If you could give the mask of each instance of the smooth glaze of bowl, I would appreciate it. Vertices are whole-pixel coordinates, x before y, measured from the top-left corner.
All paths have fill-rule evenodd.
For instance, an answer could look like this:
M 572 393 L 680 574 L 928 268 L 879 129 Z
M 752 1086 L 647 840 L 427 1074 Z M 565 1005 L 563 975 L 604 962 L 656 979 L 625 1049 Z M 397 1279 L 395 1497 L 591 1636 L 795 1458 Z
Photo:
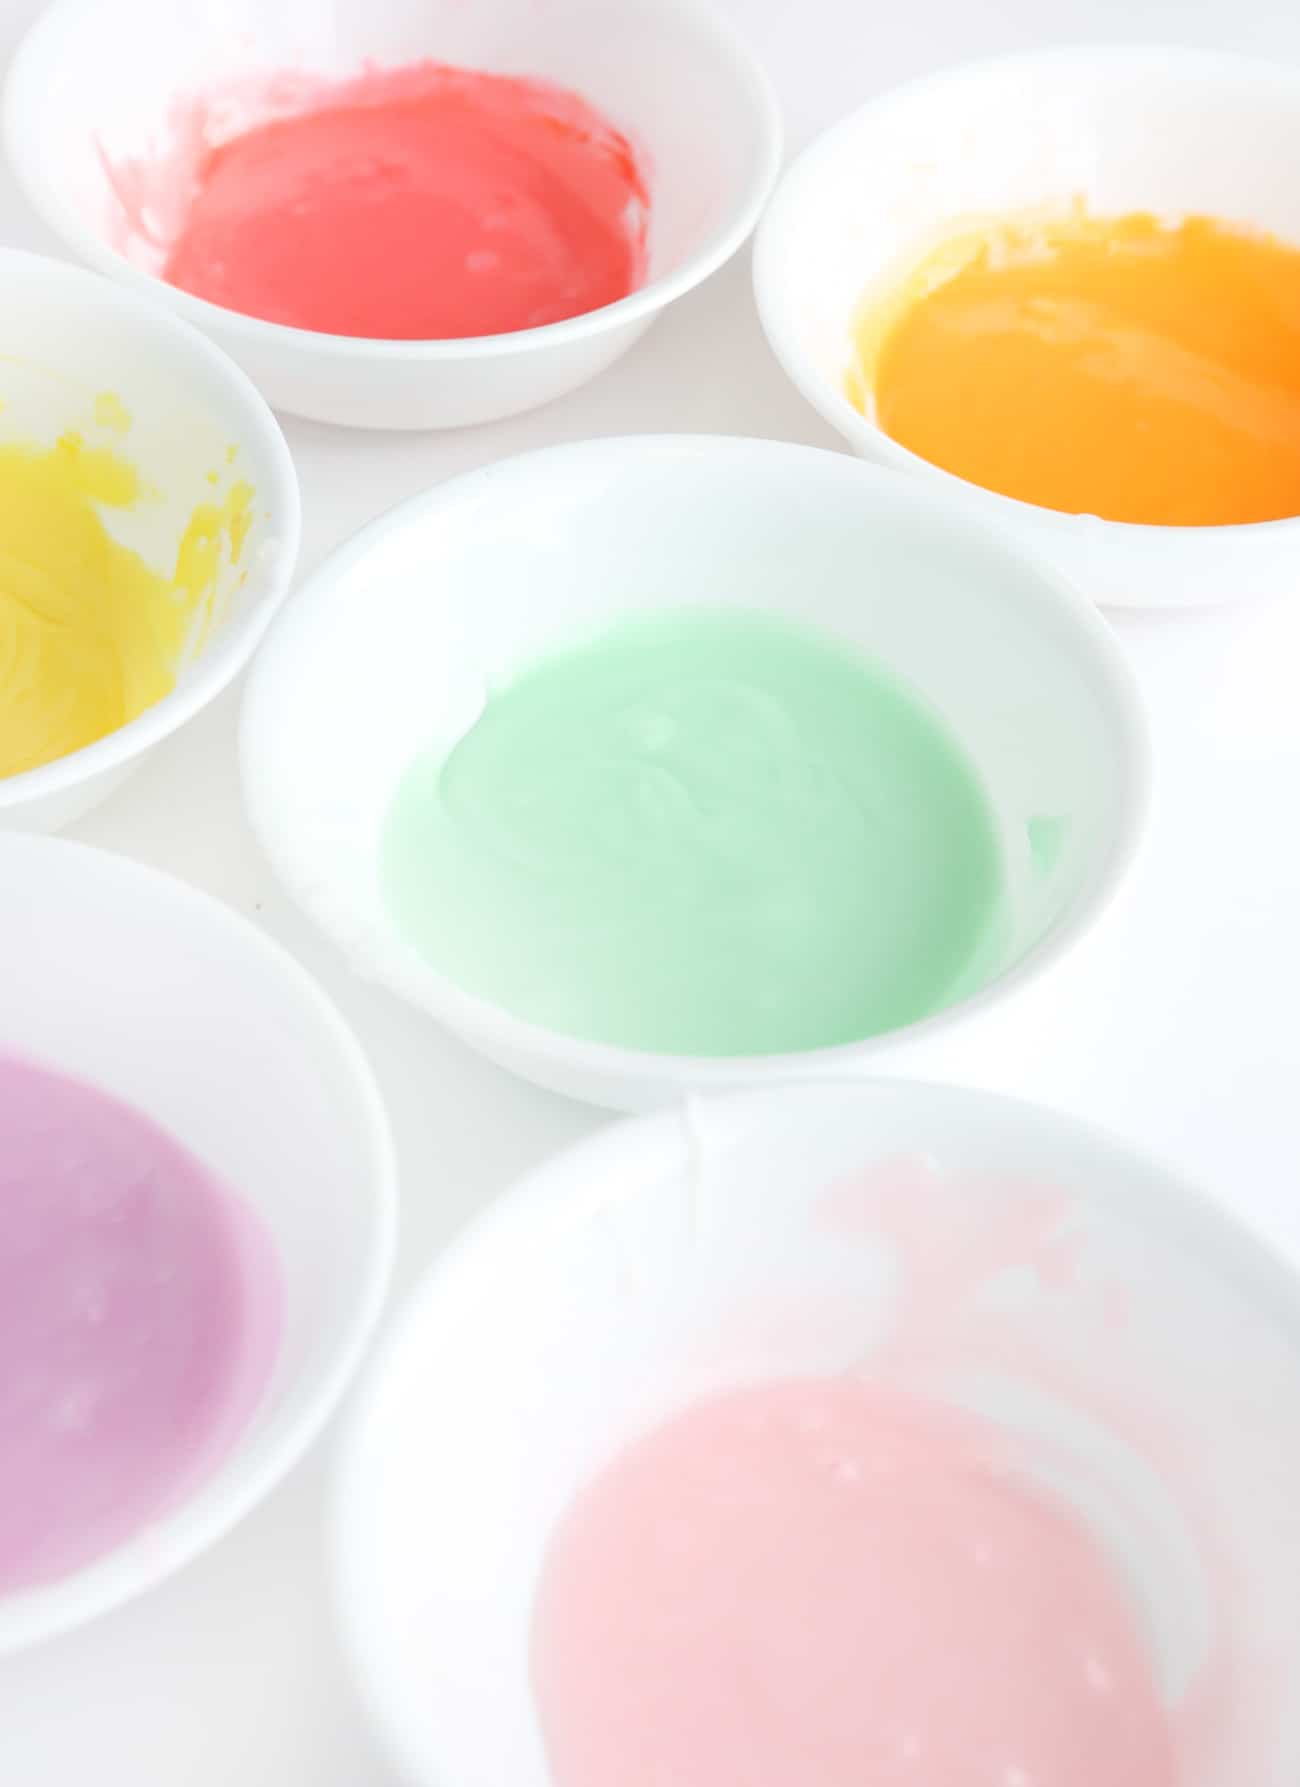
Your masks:
M 778 172 L 782 132 L 774 92 L 747 48 L 701 0 L 639 0 L 613 9 L 597 0 L 339 0 L 328 6 L 274 6 L 252 0 L 56 0 L 33 27 L 14 60 L 2 101 L 9 160 L 36 211 L 73 251 L 99 269 L 149 291 L 205 330 L 242 364 L 277 408 L 323 421 L 382 428 L 442 428 L 484 422 L 540 405 L 590 379 L 632 346 L 663 308 L 719 268 L 748 239 Z M 237 314 L 167 285 L 157 275 L 157 252 L 132 258 L 110 245 L 114 198 L 99 152 L 126 159 L 169 141 L 169 110 L 192 95 L 289 69 L 333 78 L 424 59 L 552 81 L 577 91 L 630 137 L 648 162 L 651 194 L 648 278 L 638 291 L 596 312 L 514 334 L 466 340 L 396 342 L 317 334 Z
M 789 377 L 818 412 L 865 458 L 906 472 L 1049 559 L 1092 600 L 1117 607 L 1201 607 L 1290 588 L 1300 566 L 1300 518 L 1248 525 L 1193 527 L 1147 526 L 1055 512 L 994 493 L 944 471 L 895 442 L 854 406 L 846 392 L 853 318 L 868 291 L 963 220 L 1068 204 L 1080 195 L 1099 214 L 1144 210 L 1175 217 L 1198 212 L 1300 241 L 1300 187 L 1290 173 L 1300 159 L 1300 69 L 1195 50 L 1115 46 L 1030 52 L 953 68 L 884 93 L 838 123 L 805 150 L 782 178 L 754 244 L 754 289 L 767 338 Z
M 1293 1423 L 1269 1415 L 1300 1386 L 1300 1288 L 1292 1268 L 1179 1176 L 1076 1120 L 981 1091 L 900 1081 L 789 1087 L 705 1099 L 610 1127 L 534 1170 L 479 1218 L 415 1289 L 368 1370 L 345 1427 L 331 1523 L 336 1605 L 366 1704 L 401 1778 L 421 1787 L 549 1787 L 528 1666 L 533 1595 L 549 1534 L 581 1484 L 628 1440 L 696 1397 L 740 1384 L 869 1369 L 919 1282 L 919 1306 L 941 1320 L 924 1357 L 926 1387 L 982 1413 L 1013 1436 L 1032 1469 L 1088 1521 L 1129 1583 L 1176 1718 L 1189 1683 L 1222 1668 L 1217 1740 L 1196 1722 L 1180 1787 L 1290 1787 L 1300 1766 L 1300 1708 L 1288 1688 L 1300 1663 L 1300 1443 Z M 923 1163 L 902 1217 L 855 1194 L 900 1161 Z M 906 1246 L 910 1238 L 940 1262 L 939 1301 Z M 1056 1237 L 1039 1278 L 1029 1263 L 1044 1235 Z
M 343 1020 L 301 967 L 252 925 L 212 897 L 134 861 L 70 841 L 10 833 L 0 835 L 0 1047 L 114 1094 L 163 1125 L 248 1203 L 268 1232 L 278 1258 L 284 1300 L 282 1336 L 271 1378 L 250 1423 L 226 1455 L 175 1506 L 120 1546 L 69 1576 L 0 1599 L 0 1655 L 82 1624 L 141 1593 L 210 1546 L 270 1492 L 323 1426 L 354 1372 L 383 1305 L 395 1236 L 396 1173 L 387 1118 L 370 1067 Z
M 251 525 L 237 565 L 227 564 L 218 582 L 211 626 L 200 649 L 182 663 L 173 690 L 132 720 L 82 749 L 0 781 L 0 827 L 52 831 L 69 824 L 109 795 L 153 749 L 213 700 L 245 666 L 288 590 L 301 538 L 298 479 L 284 437 L 265 402 L 241 370 L 197 331 L 161 307 L 83 269 L 32 254 L 0 249 L 0 441 L 51 446 L 66 430 L 82 428 L 98 395 L 110 392 L 131 418 L 120 448 L 156 499 L 141 502 L 130 518 L 130 543 L 156 570 L 171 573 L 179 540 L 194 507 L 213 498 L 209 474 L 237 476 L 252 486 Z
M 1149 745 L 1134 677 L 1108 626 L 1052 571 L 899 478 L 836 453 L 770 441 L 688 436 L 605 439 L 541 450 L 444 483 L 371 524 L 316 571 L 264 647 L 248 683 L 241 723 L 242 780 L 252 825 L 286 889 L 362 974 L 383 982 L 510 1070 L 574 1097 L 617 1108 L 639 1108 L 691 1090 L 903 1064 L 911 1044 L 929 1044 L 1010 996 L 1078 942 L 1112 900 L 1132 857 L 1145 815 Z M 964 1002 L 891 1034 L 800 1054 L 719 1058 L 657 1054 L 560 1036 L 470 994 L 435 972 L 397 932 L 387 910 L 378 868 L 379 835 L 402 772 L 415 757 L 460 737 L 481 710 L 487 681 L 506 677 L 564 638 L 626 615 L 711 603 L 746 606 L 817 626 L 869 654 L 927 698 L 972 758 L 997 821 L 1012 914 L 1011 936 L 997 976 Z M 1048 864 L 1034 848 L 1044 819 L 1054 842 Z

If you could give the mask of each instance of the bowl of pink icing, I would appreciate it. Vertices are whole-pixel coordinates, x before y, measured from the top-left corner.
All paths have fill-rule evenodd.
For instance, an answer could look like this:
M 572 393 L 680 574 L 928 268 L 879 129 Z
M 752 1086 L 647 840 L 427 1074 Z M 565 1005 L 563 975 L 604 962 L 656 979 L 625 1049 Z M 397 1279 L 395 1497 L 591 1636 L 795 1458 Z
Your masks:
M 1300 1434 L 1280 1413 L 1300 1396 L 1300 1299 L 1293 1273 L 1209 1198 L 1090 1127 L 978 1091 L 896 1081 L 823 1083 L 707 1098 L 610 1128 L 531 1174 L 472 1228 L 417 1290 L 374 1363 L 347 1430 L 334 1506 L 334 1565 L 341 1621 L 370 1712 L 403 1779 L 455 1787 L 507 1780 L 520 1787 L 1098 1787 L 1288 1787 L 1300 1767 L 1300 1712 L 1291 1686 L 1300 1657 Z
M 509 0 L 343 3 L 325 9 L 142 0 L 112 7 L 62 0 L 39 19 L 15 59 L 3 103 L 10 161 L 34 206 L 69 246 L 101 269 L 148 288 L 208 331 L 246 367 L 277 407 L 322 420 L 381 427 L 444 427 L 485 421 L 540 404 L 593 376 L 633 344 L 662 308 L 722 265 L 748 237 L 776 174 L 781 130 L 771 89 L 747 50 L 700 0 L 640 0 L 614 10 L 582 0 Z
M 369 1069 L 341 1020 L 290 958 L 223 905 L 139 864 L 63 840 L 0 833 L 0 1404 L 0 1655 L 62 1632 L 138 1594 L 205 1548 L 256 1505 L 317 1433 L 345 1386 L 382 1304 L 392 1243 L 395 1181 L 387 1125 Z

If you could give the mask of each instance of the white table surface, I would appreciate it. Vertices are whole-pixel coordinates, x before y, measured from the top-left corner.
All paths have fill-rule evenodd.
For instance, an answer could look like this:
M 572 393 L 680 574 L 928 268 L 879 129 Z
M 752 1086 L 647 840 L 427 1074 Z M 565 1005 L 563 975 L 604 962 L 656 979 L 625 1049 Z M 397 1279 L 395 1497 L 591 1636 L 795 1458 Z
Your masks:
M 915 1061 L 916 1071 L 1012 1091 L 1093 1116 L 1186 1167 L 1300 1262 L 1300 706 L 1300 589 L 1262 607 L 1116 622 L 1146 682 L 1157 748 L 1157 795 L 1146 851 L 1123 902 L 1079 954 L 1011 1014 Z M 390 1787 L 393 1779 L 360 1721 L 332 1628 L 322 1524 L 332 1433 L 241 1529 L 155 1592 L 88 1629 L 0 1665 L 0 1785 L 13 1787 Z M 395 1126 L 404 1193 L 397 1295 L 410 1285 L 449 1236 L 518 1173 L 605 1119 L 508 1078 L 385 993 L 359 984 L 278 892 L 242 818 L 234 749 L 235 690 L 169 744 L 75 835 L 198 882 L 265 926 L 313 970 L 353 1024 L 377 1071 Z M 518 420 L 444 436 L 370 435 L 287 421 L 305 495 L 304 571 L 373 515 L 448 475 L 544 443 L 621 432 L 680 430 L 779 436 L 834 448 L 839 444 L 789 387 L 760 338 L 745 256 L 668 313 L 631 355 L 584 391 Z M 724 0 L 766 60 L 784 103 L 792 149 L 868 94 L 935 64 L 1036 44 L 1106 38 L 1185 42 L 1300 60 L 1300 10 L 1269 0 Z M 56 251 L 1 174 L 0 242 Z M 37 0 L 0 0 L 0 62 L 37 9 Z

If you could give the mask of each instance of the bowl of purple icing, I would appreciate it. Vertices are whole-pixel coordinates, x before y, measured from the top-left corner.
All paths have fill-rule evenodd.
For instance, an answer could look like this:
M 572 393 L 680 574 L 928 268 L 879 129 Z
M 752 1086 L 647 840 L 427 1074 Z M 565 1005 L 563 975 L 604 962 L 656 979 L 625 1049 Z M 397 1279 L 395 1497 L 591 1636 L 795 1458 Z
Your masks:
M 303 971 L 277 947 L 216 901 L 139 864 L 60 840 L 16 834 L 0 836 L 0 1485 L 0 1655 L 66 1630 L 132 1597 L 193 1557 L 252 1509 L 318 1432 L 348 1381 L 379 1311 L 387 1281 L 394 1224 L 394 1171 L 387 1122 L 368 1067 L 349 1031 Z

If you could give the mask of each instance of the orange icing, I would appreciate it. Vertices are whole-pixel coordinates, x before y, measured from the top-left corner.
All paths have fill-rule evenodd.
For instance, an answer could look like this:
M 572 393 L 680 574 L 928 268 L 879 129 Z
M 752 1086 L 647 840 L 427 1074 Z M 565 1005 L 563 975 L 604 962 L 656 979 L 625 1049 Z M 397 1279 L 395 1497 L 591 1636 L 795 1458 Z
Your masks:
M 977 485 L 1047 508 L 1129 522 L 1194 525 L 1258 522 L 1300 514 L 1300 249 L 1201 216 L 1166 224 L 1147 214 L 1092 218 L 1079 206 L 1067 216 L 1006 218 L 955 233 L 866 303 L 855 324 L 849 395 L 888 435 L 923 458 Z

